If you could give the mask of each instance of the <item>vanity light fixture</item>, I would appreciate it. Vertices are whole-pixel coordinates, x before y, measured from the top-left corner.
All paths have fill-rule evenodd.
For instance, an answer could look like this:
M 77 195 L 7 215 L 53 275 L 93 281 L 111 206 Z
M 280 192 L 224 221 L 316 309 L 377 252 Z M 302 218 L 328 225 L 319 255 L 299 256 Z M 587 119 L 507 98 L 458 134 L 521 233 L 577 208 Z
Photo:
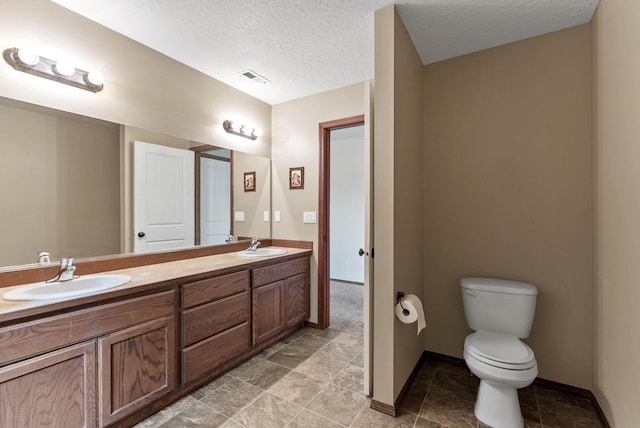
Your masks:
M 248 138 L 252 140 L 256 140 L 262 134 L 262 130 L 253 127 L 229 120 L 225 120 L 223 123 L 223 127 L 226 132 L 236 135 L 242 136 Z
M 71 64 L 62 60 L 58 61 L 40 56 L 26 49 L 10 48 L 3 51 L 3 57 L 7 63 L 17 70 L 62 83 L 97 93 L 104 88 L 102 73 L 95 71 L 89 72 L 76 68 Z

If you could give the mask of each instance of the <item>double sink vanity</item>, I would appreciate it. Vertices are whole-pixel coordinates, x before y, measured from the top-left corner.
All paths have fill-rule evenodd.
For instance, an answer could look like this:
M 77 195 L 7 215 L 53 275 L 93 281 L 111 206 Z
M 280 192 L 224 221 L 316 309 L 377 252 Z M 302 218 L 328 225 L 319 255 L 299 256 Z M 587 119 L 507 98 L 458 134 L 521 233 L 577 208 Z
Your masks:
M 0 291 L 8 297 L 0 302 L 0 427 L 34 426 L 96 427 L 132 425 L 215 378 L 301 327 L 309 315 L 309 288 L 310 248 L 266 247 L 248 254 L 231 245 L 230 252 L 149 263 L 120 261 L 104 264 L 116 268 L 103 272 L 94 272 L 63 283 L 7 286 Z M 75 288 L 76 296 L 59 295 Z M 79 266 L 77 273 L 83 275 L 83 266 Z M 103 281 L 115 280 L 106 287 Z M 102 283 L 102 289 L 91 288 Z

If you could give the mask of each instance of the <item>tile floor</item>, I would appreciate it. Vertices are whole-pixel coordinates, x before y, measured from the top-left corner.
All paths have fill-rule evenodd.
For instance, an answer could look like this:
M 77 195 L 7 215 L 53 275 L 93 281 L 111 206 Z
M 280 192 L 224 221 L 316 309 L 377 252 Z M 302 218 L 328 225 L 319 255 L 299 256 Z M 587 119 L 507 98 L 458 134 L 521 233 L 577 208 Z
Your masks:
M 323 428 L 344 427 L 409 427 L 487 427 L 475 418 L 473 410 L 478 381 L 466 368 L 463 363 L 428 359 L 421 367 L 397 419 L 370 409 L 370 400 L 363 392 L 363 357 L 362 286 L 331 282 L 331 327 L 323 331 L 305 328 L 269 348 L 245 363 L 138 424 L 137 428 L 156 427 L 170 428 L 189 427 Z M 601 427 L 589 400 L 538 387 L 531 386 L 521 391 L 520 397 L 527 428 Z

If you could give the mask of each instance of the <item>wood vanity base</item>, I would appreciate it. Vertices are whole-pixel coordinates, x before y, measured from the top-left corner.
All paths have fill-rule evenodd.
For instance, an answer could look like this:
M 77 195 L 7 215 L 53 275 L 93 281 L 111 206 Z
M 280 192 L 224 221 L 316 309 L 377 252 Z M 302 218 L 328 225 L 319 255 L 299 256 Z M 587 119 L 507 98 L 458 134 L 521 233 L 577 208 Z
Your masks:
M 302 327 L 309 314 L 309 284 L 310 250 L 292 250 L 286 255 L 247 262 L 227 255 L 216 255 L 200 260 L 185 260 L 177 264 L 144 266 L 130 272 L 134 277 L 131 288 L 80 299 L 15 309 L 10 307 L 0 314 L 0 395 L 6 398 L 0 402 L 0 427 L 38 426 L 93 427 L 130 427 L 245 361 Z M 184 268 L 183 277 L 166 276 L 162 268 L 175 272 L 176 268 Z M 201 265 L 221 267 L 206 272 Z M 139 278 L 155 278 L 146 283 Z

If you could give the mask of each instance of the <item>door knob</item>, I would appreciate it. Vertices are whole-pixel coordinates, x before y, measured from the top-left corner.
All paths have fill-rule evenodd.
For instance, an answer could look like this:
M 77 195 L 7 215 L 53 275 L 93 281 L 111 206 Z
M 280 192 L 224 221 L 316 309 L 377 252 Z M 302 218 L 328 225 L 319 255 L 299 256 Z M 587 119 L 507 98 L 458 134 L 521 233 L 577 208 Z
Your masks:
M 137 236 L 140 238 L 141 238 L 145 237 L 145 233 L 141 231 L 142 232 L 138 232 Z

